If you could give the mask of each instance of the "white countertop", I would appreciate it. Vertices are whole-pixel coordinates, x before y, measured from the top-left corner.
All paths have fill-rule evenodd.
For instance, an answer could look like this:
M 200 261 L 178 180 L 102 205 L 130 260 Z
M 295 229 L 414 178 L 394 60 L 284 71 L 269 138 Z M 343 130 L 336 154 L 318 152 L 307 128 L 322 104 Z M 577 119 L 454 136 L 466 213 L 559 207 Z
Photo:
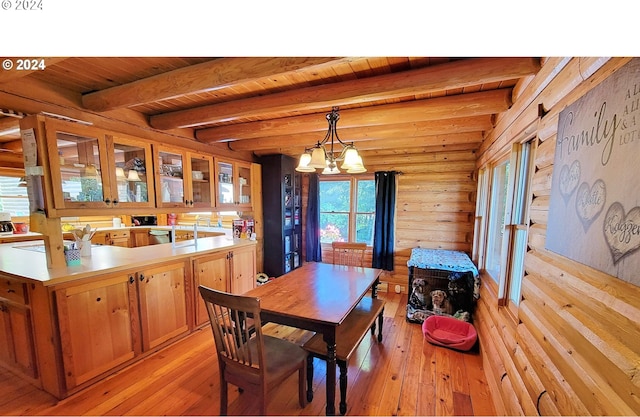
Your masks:
M 92 257 L 81 257 L 81 265 L 56 268 L 47 268 L 46 253 L 37 246 L 42 246 L 44 242 L 39 240 L 22 242 L 0 244 L 0 272 L 20 278 L 26 278 L 41 282 L 47 286 L 89 277 L 104 273 L 122 271 L 192 256 L 239 246 L 253 245 L 257 242 L 246 239 L 234 239 L 229 236 L 214 236 L 182 241 L 174 243 L 161 244 L 134 248 L 104 245 L 92 246 Z

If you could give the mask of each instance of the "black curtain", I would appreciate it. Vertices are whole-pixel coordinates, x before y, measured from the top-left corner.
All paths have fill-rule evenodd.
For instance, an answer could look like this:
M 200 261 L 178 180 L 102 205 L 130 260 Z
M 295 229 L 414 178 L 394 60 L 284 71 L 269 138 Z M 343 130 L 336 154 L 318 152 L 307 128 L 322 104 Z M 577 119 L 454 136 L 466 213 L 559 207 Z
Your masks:
M 306 233 L 305 237 L 306 243 L 306 261 L 310 261 L 322 262 L 322 255 L 320 241 L 320 235 L 319 190 L 319 176 L 315 173 L 311 173 L 309 176 L 309 189 L 306 216 Z
M 375 182 L 376 202 L 372 267 L 379 268 L 391 271 L 394 269 L 394 241 L 396 185 L 396 171 L 375 172 Z

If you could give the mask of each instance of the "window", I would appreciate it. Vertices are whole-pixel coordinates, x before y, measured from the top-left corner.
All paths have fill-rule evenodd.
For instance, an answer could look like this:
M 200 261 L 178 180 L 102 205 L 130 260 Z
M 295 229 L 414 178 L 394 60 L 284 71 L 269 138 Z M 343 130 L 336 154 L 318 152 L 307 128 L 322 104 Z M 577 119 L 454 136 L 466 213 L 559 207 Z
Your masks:
M 330 243 L 334 241 L 362 242 L 372 245 L 375 214 L 375 180 L 368 178 L 354 178 L 320 179 L 320 243 Z
M 487 231 L 486 258 L 485 269 L 497 283 L 500 278 L 500 274 L 502 243 L 504 232 L 504 219 L 506 206 L 508 178 L 510 162 L 506 160 L 493 168 L 491 172 L 491 181 L 489 212 Z
M 511 157 L 512 174 L 510 180 L 509 196 L 507 200 L 511 202 L 505 213 L 505 234 L 507 238 L 503 247 L 504 258 L 502 274 L 505 278 L 500 282 L 498 298 L 502 304 L 512 304 L 515 308 L 519 305 L 521 293 L 521 282 L 524 275 L 524 258 L 527 248 L 528 222 L 528 203 L 530 196 L 530 180 L 533 163 L 532 141 L 514 145 Z
M 0 176 L 0 211 L 10 213 L 12 217 L 29 216 L 29 201 L 27 192 L 27 188 L 25 185 L 21 185 L 19 177 Z
M 478 180 L 478 200 L 476 210 L 474 258 L 478 263 L 498 285 L 498 300 L 500 305 L 506 305 L 512 308 L 518 308 L 521 296 L 521 284 L 524 273 L 524 258 L 527 250 L 528 220 L 528 204 L 531 193 L 530 184 L 533 167 L 533 140 L 514 145 L 509 159 L 503 159 L 493 166 L 479 171 Z

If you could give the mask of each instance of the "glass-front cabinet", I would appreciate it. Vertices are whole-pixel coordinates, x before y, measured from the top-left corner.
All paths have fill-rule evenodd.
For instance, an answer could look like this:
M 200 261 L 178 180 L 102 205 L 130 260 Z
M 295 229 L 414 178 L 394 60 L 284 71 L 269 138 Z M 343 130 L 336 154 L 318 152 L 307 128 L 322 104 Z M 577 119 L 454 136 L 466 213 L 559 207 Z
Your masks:
M 189 196 L 190 206 L 198 208 L 212 208 L 215 206 L 214 175 L 213 157 L 194 153 L 188 153 L 188 159 L 191 176 L 190 180 L 187 184 L 188 186 L 187 195 Z
M 157 161 L 156 170 L 156 199 L 158 207 L 175 208 L 182 208 L 188 206 L 188 201 L 185 196 L 185 174 L 190 174 L 184 172 L 186 157 L 186 153 L 181 150 L 177 149 L 166 148 L 159 146 L 154 148 L 154 160 Z
M 251 181 L 251 163 L 235 162 L 216 159 L 217 185 L 216 207 L 221 208 L 229 208 L 234 209 L 251 207 L 252 204 L 251 197 L 252 186 Z
M 115 184 L 118 204 L 124 207 L 132 206 L 139 207 L 155 207 L 155 199 L 153 183 L 154 179 L 153 172 L 151 145 L 132 138 L 107 135 L 107 143 L 109 151 L 109 166 L 115 167 L 111 174 L 110 184 Z
M 54 206 L 58 209 L 78 209 L 89 208 L 96 209 L 126 207 L 154 207 L 154 200 L 148 196 L 148 190 L 152 188 L 153 178 L 145 174 L 151 170 L 151 150 L 150 145 L 132 139 L 110 136 L 103 131 L 93 127 L 57 120 L 46 120 L 47 149 L 52 181 Z M 135 182 L 129 180 L 137 174 Z

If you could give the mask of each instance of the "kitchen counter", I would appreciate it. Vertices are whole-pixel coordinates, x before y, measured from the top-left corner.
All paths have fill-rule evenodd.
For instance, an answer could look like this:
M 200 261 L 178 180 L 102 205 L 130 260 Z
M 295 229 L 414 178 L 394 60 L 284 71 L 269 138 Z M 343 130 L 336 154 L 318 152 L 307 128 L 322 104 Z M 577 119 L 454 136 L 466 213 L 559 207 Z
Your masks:
M 50 286 L 70 281 L 93 277 L 101 273 L 113 272 L 155 264 L 160 262 L 195 256 L 212 252 L 246 246 L 255 245 L 257 242 L 246 239 L 234 239 L 230 236 L 217 236 L 215 237 L 206 237 L 178 242 L 161 244 L 149 246 L 132 248 L 104 245 L 93 245 L 92 250 L 92 257 L 81 257 L 81 265 L 55 268 L 47 268 L 46 254 L 42 248 L 43 241 L 36 241 L 0 244 L 0 273 L 20 278 L 24 278 L 40 282 L 45 286 Z M 171 226 L 149 226 L 150 229 L 166 229 L 171 230 Z M 213 229 L 215 228 L 198 228 L 198 230 Z
M 20 233 L 16 234 L 12 233 L 4 233 L 0 234 L 0 243 L 7 243 L 25 241 L 30 241 L 42 239 L 42 234 L 33 232 L 28 232 L 26 233 Z

